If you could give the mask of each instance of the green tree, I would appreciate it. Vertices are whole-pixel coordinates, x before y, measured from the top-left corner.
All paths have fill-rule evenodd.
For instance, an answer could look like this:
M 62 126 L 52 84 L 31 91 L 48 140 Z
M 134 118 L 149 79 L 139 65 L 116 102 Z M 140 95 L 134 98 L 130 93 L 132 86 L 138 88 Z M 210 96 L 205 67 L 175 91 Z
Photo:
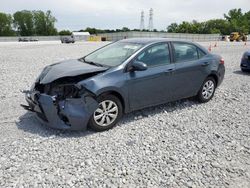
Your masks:
M 31 11 L 23 10 L 21 11 L 17 11 L 19 12 L 14 13 L 13 18 L 14 16 L 14 25 L 18 32 L 21 36 L 32 36 L 34 33 L 34 28 L 33 13 Z
M 11 36 L 15 35 L 15 33 L 12 29 L 12 16 L 8 14 L 2 13 L 0 11 L 0 36 Z
M 122 30 L 123 32 L 127 32 L 131 30 L 130 29 L 126 27 L 123 27 Z
M 230 23 L 230 32 L 234 32 L 235 31 L 239 32 L 248 33 L 249 31 L 249 21 L 247 16 L 245 15 L 248 13 L 244 14 L 242 13 L 242 9 L 238 8 L 240 9 L 233 9 L 228 12 L 228 14 L 224 14 L 225 19 Z
M 224 34 L 224 35 L 227 34 L 231 33 L 229 31 L 230 26 L 228 21 L 223 19 L 212 19 L 214 20 L 209 20 L 205 22 L 204 23 L 203 33 L 211 34 L 215 33 Z
M 57 33 L 57 31 L 55 27 L 55 22 L 57 21 L 55 17 L 53 16 L 52 15 L 51 11 L 47 11 L 46 13 L 42 11 L 33 11 L 34 24 L 35 32 L 36 35 L 41 35 L 45 36 L 56 35 Z
M 72 32 L 68 30 L 63 30 L 58 33 L 58 34 L 62 36 L 65 35 L 63 36 L 67 35 L 68 35 L 68 36 L 72 34 Z
M 177 23 L 173 23 L 171 24 L 167 27 L 167 31 L 171 33 L 177 33 L 178 31 L 178 24 Z

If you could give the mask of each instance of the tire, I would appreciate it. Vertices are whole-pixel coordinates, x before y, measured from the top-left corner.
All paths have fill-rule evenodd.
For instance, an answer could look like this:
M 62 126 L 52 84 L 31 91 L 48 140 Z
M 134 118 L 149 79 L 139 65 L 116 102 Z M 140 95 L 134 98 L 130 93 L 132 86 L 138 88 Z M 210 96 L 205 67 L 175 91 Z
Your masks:
M 202 103 L 205 103 L 209 101 L 213 98 L 216 88 L 216 82 L 214 78 L 212 77 L 208 77 L 203 83 L 200 90 L 199 91 L 197 97 L 198 101 Z
M 112 95 L 103 95 L 99 97 L 98 96 L 97 102 L 98 100 L 99 105 L 98 109 L 94 112 L 89 122 L 89 127 L 93 130 L 98 132 L 105 131 L 114 127 L 121 118 L 123 114 L 123 108 L 121 102 L 116 96 Z M 108 110 L 109 107 L 109 112 Z

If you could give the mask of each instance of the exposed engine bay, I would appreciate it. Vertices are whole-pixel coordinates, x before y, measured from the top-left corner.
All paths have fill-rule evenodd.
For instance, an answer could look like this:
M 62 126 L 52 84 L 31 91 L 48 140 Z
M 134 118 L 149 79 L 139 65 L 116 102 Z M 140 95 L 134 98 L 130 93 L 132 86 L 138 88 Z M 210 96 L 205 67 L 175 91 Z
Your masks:
M 69 98 L 80 98 L 83 93 L 85 90 L 84 88 L 80 88 L 76 86 L 77 83 L 83 80 L 94 76 L 100 73 L 98 73 L 97 71 L 97 73 L 93 73 L 81 75 L 73 77 L 59 78 L 61 79 L 56 80 L 51 83 L 46 84 L 36 83 L 35 84 L 34 90 L 48 95 L 56 97 L 59 100 L 63 100 Z

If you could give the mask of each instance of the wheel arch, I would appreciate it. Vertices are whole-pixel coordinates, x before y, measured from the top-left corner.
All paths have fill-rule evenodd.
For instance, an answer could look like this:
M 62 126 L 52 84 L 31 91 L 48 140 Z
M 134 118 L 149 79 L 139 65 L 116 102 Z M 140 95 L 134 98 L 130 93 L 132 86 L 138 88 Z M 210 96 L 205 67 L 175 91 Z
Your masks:
M 117 97 L 120 101 L 122 105 L 123 111 L 124 112 L 126 112 L 126 107 L 127 107 L 125 103 L 124 97 L 118 92 L 114 90 L 108 90 L 110 91 L 105 91 L 99 94 L 98 97 L 100 96 L 107 95 L 112 95 Z
M 216 88 L 217 87 L 219 79 L 216 73 L 213 72 L 207 76 L 208 77 L 206 78 L 211 77 L 215 80 L 216 84 Z

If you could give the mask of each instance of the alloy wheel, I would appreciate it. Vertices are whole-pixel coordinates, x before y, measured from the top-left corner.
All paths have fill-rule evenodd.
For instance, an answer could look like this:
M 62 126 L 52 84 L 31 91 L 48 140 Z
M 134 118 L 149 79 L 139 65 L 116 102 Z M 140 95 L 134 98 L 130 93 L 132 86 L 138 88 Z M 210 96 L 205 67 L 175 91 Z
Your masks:
M 96 124 L 103 127 L 111 125 L 116 119 L 118 116 L 118 107 L 116 103 L 110 100 L 105 100 L 100 103 L 98 108 L 94 113 L 94 120 Z
M 207 100 L 211 98 L 213 94 L 215 89 L 215 85 L 213 81 L 212 80 L 208 80 L 204 85 L 202 91 L 202 96 L 205 97 L 203 98 Z

